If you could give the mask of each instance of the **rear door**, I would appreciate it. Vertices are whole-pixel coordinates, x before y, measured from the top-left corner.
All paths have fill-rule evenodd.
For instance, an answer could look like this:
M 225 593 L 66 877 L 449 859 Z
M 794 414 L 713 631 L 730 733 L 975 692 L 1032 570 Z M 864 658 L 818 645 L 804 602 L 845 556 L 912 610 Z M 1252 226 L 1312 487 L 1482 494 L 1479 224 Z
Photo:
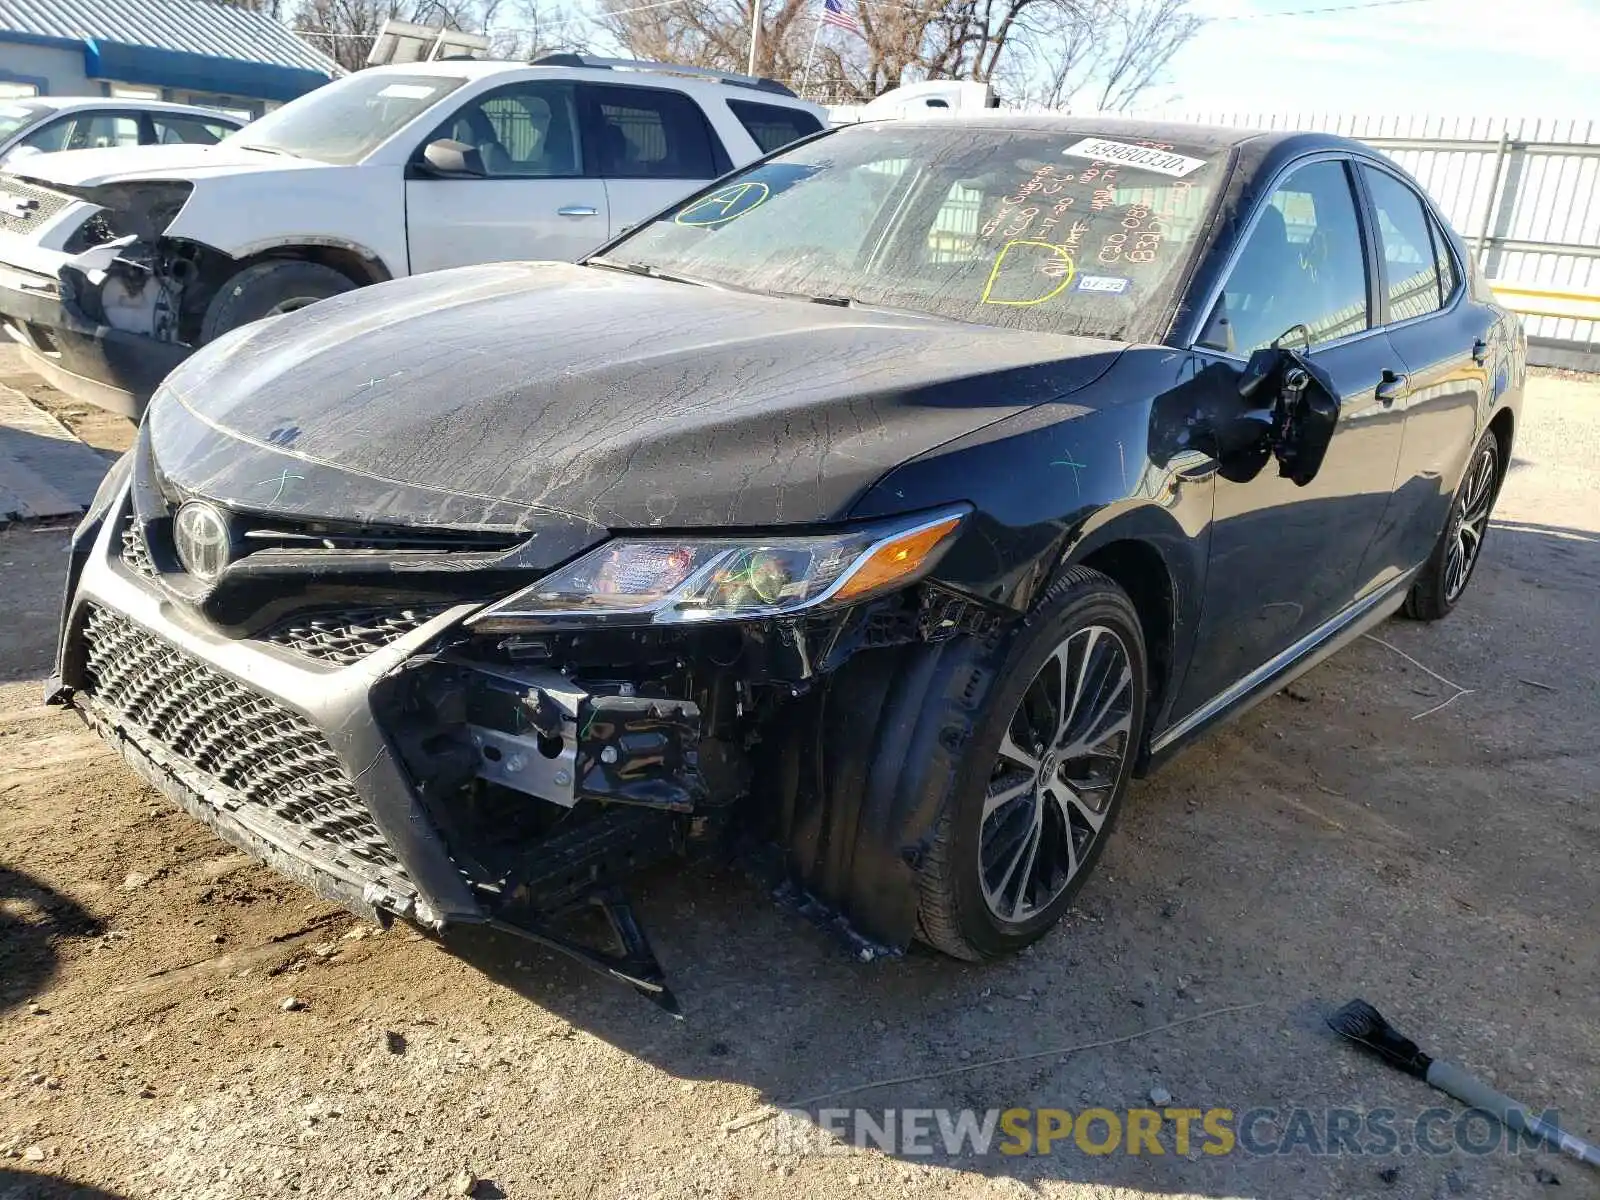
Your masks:
M 1407 372 L 1406 419 L 1395 499 L 1373 556 L 1402 571 L 1426 559 L 1444 525 L 1454 493 L 1475 442 L 1478 420 L 1487 391 L 1487 355 L 1496 313 L 1468 297 L 1465 274 L 1435 214 L 1409 183 L 1377 163 L 1362 163 L 1360 173 L 1373 210 L 1380 246 L 1381 299 L 1390 338 Z
M 597 166 L 596 173 L 604 179 L 610 214 L 610 236 L 615 236 L 732 168 L 730 158 L 695 100 L 676 90 L 642 86 L 582 84 L 587 141 Z
M 1342 156 L 1322 156 L 1290 166 L 1258 208 L 1195 351 L 1241 369 L 1250 352 L 1302 327 L 1286 344 L 1310 340 L 1309 358 L 1329 375 L 1341 402 L 1336 428 L 1319 473 L 1304 487 L 1280 476 L 1271 460 L 1248 480 L 1217 478 L 1208 573 L 1195 652 L 1174 712 L 1185 716 L 1335 617 L 1375 582 L 1367 556 L 1389 504 L 1403 437 L 1404 405 L 1379 393 L 1401 369 L 1397 353 L 1377 323 L 1368 240 L 1354 187 L 1353 162 Z M 1231 392 L 1238 375 L 1223 371 L 1218 378 Z M 1240 403 L 1235 393 L 1218 403 Z
M 539 259 L 576 260 L 607 238 L 608 206 L 605 184 L 589 170 L 580 133 L 576 86 L 562 81 L 525 81 L 496 88 L 468 101 L 417 145 L 406 179 L 407 239 L 412 273 L 483 262 Z M 486 172 L 481 176 L 436 177 L 420 166 L 427 143 L 448 138 L 476 149 Z

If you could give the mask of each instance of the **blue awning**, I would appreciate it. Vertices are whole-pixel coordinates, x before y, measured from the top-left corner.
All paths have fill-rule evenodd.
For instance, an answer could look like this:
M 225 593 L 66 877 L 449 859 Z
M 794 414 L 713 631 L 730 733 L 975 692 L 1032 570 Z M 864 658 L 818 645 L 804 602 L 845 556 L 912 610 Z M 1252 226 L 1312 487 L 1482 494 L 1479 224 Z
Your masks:
M 85 42 L 85 74 L 90 78 L 225 94 L 284 102 L 291 100 L 328 82 L 331 76 L 302 68 L 90 39 Z
M 0 0 L 0 41 L 83 48 L 87 77 L 280 101 L 291 100 L 342 73 L 336 65 L 266 13 L 205 0 Z

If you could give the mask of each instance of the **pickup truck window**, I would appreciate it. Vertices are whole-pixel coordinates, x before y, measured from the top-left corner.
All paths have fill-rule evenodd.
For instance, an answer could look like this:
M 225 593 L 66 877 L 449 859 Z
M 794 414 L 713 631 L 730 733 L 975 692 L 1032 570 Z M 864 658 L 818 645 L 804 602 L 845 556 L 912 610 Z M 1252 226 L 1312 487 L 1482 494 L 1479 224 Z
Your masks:
M 341 165 L 357 163 L 410 122 L 467 82 L 464 78 L 432 75 L 406 75 L 377 71 L 355 74 L 321 87 L 270 113 L 226 139 L 228 145 Z

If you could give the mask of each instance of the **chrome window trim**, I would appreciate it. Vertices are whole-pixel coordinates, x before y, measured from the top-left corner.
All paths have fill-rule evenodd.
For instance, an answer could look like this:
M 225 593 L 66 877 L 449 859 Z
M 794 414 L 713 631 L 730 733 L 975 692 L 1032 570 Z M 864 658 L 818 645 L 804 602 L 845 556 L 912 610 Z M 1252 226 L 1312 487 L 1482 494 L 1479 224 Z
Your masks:
M 1247 243 L 1261 217 L 1263 206 L 1284 180 L 1298 168 L 1320 161 L 1339 161 L 1352 167 L 1373 166 L 1396 178 L 1422 201 L 1425 213 L 1445 231 L 1449 228 L 1426 195 L 1396 171 L 1394 164 L 1361 148 L 1315 150 L 1283 164 L 1271 178 L 1228 256 L 1217 282 L 1207 291 L 1205 303 L 1194 309 L 1180 347 L 1236 363 L 1248 363 L 1248 355 L 1242 355 L 1199 344 L 1199 339 L 1238 262 Z M 1461 303 L 1466 291 L 1466 274 L 1451 242 L 1446 245 L 1457 274 L 1456 288 L 1449 303 L 1429 313 L 1396 322 L 1369 325 L 1368 329 L 1313 346 L 1308 353 L 1313 355 L 1355 343 L 1369 337 L 1454 311 Z M 1349 180 L 1363 229 L 1374 220 L 1371 202 L 1358 179 Z M 1375 261 L 1367 263 L 1369 280 L 1374 275 L 1382 275 Z M 1363 238 L 1362 253 L 1366 257 L 1370 249 Z M 1369 296 L 1369 317 L 1377 315 L 1371 311 L 1373 297 Z

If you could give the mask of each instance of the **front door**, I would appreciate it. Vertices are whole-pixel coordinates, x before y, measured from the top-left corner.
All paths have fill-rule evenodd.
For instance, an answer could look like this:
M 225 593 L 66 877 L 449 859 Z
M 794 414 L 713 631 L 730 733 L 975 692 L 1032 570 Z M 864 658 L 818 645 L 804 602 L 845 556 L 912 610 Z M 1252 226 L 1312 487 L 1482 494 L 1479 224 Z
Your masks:
M 407 233 L 411 273 L 486 262 L 517 260 L 576 260 L 607 239 L 609 216 L 605 184 L 598 178 L 586 176 L 575 86 L 567 83 L 544 81 L 510 84 L 469 101 L 416 148 L 417 162 L 428 142 L 447 138 L 476 148 L 485 173 L 481 176 L 430 177 L 413 163 L 406 184 Z
M 1329 156 L 1293 168 L 1262 205 L 1207 327 L 1201 365 L 1220 360 L 1239 367 L 1252 350 L 1283 337 L 1285 344 L 1310 345 L 1309 356 L 1330 377 L 1341 402 L 1335 432 L 1317 476 L 1303 487 L 1279 476 L 1272 460 L 1248 481 L 1217 479 L 1207 580 L 1194 656 L 1173 713 L 1185 716 L 1335 616 L 1371 584 L 1367 555 L 1387 511 L 1395 479 L 1405 420 L 1404 397 L 1393 381 L 1404 371 L 1384 332 L 1374 327 L 1363 229 L 1347 160 Z M 1221 386 L 1229 386 L 1229 373 L 1218 372 Z

